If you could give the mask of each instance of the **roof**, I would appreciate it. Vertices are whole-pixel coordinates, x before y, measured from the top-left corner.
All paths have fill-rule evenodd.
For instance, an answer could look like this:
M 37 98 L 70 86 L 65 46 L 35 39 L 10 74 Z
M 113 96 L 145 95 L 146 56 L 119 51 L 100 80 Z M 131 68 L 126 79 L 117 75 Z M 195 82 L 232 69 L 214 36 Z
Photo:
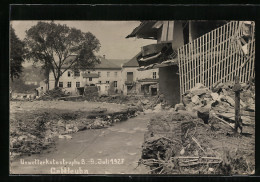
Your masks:
M 152 39 L 157 39 L 157 34 L 158 28 L 160 28 L 162 24 L 162 22 L 160 21 L 142 21 L 140 25 L 133 30 L 126 38 L 137 37 L 137 38 Z
M 95 65 L 94 69 L 121 69 L 121 66 L 117 65 L 118 64 L 113 63 L 113 61 L 108 60 L 102 57 L 100 57 L 100 62 L 102 63 Z
M 121 62 L 123 65 L 123 60 L 108 60 L 102 57 L 99 57 L 100 61 L 100 64 L 95 65 L 94 68 L 95 69 L 121 69 Z M 65 64 L 61 67 L 64 68 L 68 68 L 66 67 L 71 64 L 69 63 L 76 58 L 76 55 L 71 55 L 65 60 Z
M 95 73 L 84 73 L 82 74 L 83 78 L 99 78 L 99 75 Z
M 139 67 L 139 65 L 137 59 L 138 57 L 142 55 L 142 54 L 140 51 L 139 53 L 127 62 L 122 66 L 125 67 Z
M 107 59 L 108 61 L 116 65 L 121 67 L 122 65 L 129 61 L 129 59 Z

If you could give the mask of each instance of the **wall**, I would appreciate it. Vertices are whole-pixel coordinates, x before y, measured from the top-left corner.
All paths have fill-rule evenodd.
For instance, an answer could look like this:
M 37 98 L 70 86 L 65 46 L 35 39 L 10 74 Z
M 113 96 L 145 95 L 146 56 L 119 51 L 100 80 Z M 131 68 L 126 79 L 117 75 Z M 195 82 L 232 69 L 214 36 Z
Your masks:
M 159 89 L 160 93 L 164 94 L 166 100 L 168 104 L 173 105 L 174 105 L 180 102 L 180 88 L 179 75 L 175 74 L 178 72 L 178 66 L 169 66 L 165 67 L 159 68 Z

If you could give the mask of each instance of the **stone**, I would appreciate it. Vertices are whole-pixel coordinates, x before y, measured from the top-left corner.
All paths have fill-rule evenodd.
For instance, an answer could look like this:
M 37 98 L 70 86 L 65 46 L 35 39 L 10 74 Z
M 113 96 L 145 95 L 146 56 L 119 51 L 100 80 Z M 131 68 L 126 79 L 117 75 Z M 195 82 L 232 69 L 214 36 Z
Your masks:
M 215 93 L 211 93 L 211 96 L 214 101 L 218 100 L 219 96 L 219 94 Z
M 194 86 L 196 87 L 193 87 L 190 91 L 190 92 L 192 95 L 196 95 L 199 96 L 207 93 L 208 91 L 209 93 L 209 89 L 204 86 L 203 84 L 199 83 Z
M 185 149 L 184 148 L 180 151 L 180 155 L 184 155 L 185 153 Z
M 185 108 L 183 104 L 181 103 L 177 104 L 176 103 L 174 110 L 176 111 L 181 110 L 185 110 Z
M 193 112 L 193 107 L 194 109 L 195 104 L 191 102 L 192 103 L 187 104 L 186 106 L 186 110 L 192 112 Z
M 157 104 L 154 108 L 154 112 L 160 112 L 162 109 L 162 105 L 161 104 Z
M 199 104 L 200 100 L 198 96 L 196 95 L 192 97 L 191 100 L 194 104 Z

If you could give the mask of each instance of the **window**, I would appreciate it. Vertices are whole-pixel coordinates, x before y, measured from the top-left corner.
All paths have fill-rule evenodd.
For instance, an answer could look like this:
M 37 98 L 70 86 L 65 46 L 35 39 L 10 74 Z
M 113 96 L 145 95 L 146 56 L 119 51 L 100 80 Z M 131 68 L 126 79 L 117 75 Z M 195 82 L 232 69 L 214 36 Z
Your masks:
M 79 70 L 75 71 L 74 72 L 74 76 L 80 76 L 80 74 Z
M 114 87 L 117 88 L 117 81 L 114 81 Z
M 80 87 L 80 82 L 76 82 L 76 87 Z
M 89 81 L 92 81 L 92 77 L 91 78 L 90 76 Z
M 71 72 L 69 70 L 68 72 L 68 77 L 72 76 L 71 75 Z
M 155 71 L 154 73 L 153 71 L 153 79 L 156 79 L 156 75 L 157 76 Z
M 111 76 L 110 75 L 110 72 L 107 72 L 107 77 Z
M 106 81 L 106 83 L 109 83 L 109 81 Z
M 67 87 L 70 88 L 71 86 L 71 82 L 67 82 Z
M 98 91 L 102 90 L 101 89 L 100 85 L 99 87 L 98 85 Z
M 99 81 L 100 85 L 102 82 L 103 81 Z
M 129 82 L 133 82 L 133 72 L 127 72 L 127 81 Z
M 62 88 L 63 86 L 63 82 L 59 82 L 59 87 Z
M 90 72 L 91 71 L 88 71 L 88 75 Z
M 114 76 L 117 77 L 117 72 L 114 72 Z
M 98 72 L 98 76 L 100 77 L 101 76 L 101 72 Z

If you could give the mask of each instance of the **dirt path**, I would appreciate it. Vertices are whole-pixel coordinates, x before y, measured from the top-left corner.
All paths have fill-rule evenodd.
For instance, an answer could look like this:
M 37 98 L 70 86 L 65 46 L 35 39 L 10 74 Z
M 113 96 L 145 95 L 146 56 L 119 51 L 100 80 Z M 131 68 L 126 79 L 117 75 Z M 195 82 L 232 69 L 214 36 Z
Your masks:
M 147 122 L 151 116 L 147 115 L 140 115 L 124 122 L 118 123 L 114 126 L 104 129 L 88 130 L 72 134 L 73 139 L 58 139 L 56 143 L 56 147 L 47 153 L 20 158 L 11 163 L 10 169 L 12 174 L 55 174 L 64 173 L 62 174 L 75 173 L 102 174 L 147 174 L 148 170 L 143 167 L 137 167 L 137 163 L 141 156 L 141 147 L 144 140 L 144 134 L 147 129 Z M 24 163 L 22 162 L 32 162 L 32 164 Z M 56 164 L 50 164 L 54 162 Z

